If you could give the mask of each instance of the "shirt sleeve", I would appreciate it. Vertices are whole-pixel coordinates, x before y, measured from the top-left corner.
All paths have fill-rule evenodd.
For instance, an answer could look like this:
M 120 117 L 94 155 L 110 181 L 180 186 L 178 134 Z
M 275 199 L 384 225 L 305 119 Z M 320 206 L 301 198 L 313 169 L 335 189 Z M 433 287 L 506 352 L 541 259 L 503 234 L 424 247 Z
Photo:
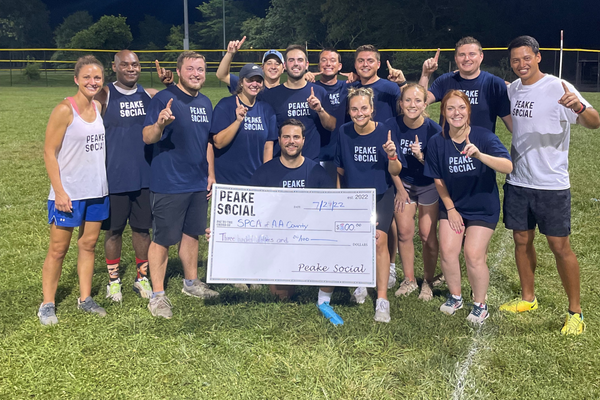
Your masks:
M 445 93 L 443 87 L 447 78 L 445 74 L 441 76 L 440 76 L 433 81 L 428 90 L 430 92 L 434 95 L 436 101 L 440 101 L 443 97 Z
M 230 76 L 230 86 L 228 86 L 228 89 L 231 94 L 236 94 L 238 85 L 239 83 L 239 78 L 237 75 L 233 74 L 230 73 L 229 78 Z
M 490 131 L 486 133 L 485 139 L 486 140 L 484 153 L 491 156 L 505 158 L 511 160 L 510 154 L 506 148 L 497 136 Z
M 510 99 L 509 101 L 507 86 L 503 79 L 495 76 L 494 77 L 493 83 L 496 102 L 496 115 L 501 118 L 503 118 L 510 114 Z
M 265 116 L 267 123 L 267 141 L 278 141 L 278 129 L 276 116 L 274 111 L 272 107 L 268 103 L 264 102 L 265 110 Z
M 424 175 L 428 177 L 436 179 L 436 178 L 440 179 L 442 178 L 440 169 L 439 160 L 439 152 L 443 149 L 439 149 L 438 142 L 435 138 L 428 143 L 428 156 L 426 159 L 425 157 Z
M 210 132 L 211 136 L 217 134 L 228 127 L 236 120 L 235 110 L 236 109 L 232 110 L 230 104 L 230 98 L 224 98 L 218 103 L 213 112 L 212 124 Z
M 344 130 L 340 127 L 340 128 L 337 140 L 335 152 L 334 162 L 336 166 L 343 169 L 344 168 L 342 160 L 341 152 L 342 150 L 341 145 L 342 147 L 342 137 Z

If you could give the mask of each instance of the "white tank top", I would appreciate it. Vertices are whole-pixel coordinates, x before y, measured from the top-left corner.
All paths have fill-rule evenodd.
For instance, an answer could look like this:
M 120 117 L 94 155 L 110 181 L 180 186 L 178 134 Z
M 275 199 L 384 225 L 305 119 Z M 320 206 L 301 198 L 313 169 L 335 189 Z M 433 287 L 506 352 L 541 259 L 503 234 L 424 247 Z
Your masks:
M 62 185 L 71 200 L 78 200 L 100 198 L 108 195 L 108 189 L 105 162 L 105 131 L 102 118 L 93 102 L 96 118 L 91 124 L 82 119 L 72 98 L 67 98 L 71 104 L 73 111 L 73 121 L 67 128 L 57 158 Z M 49 200 L 55 200 L 55 193 L 51 184 Z

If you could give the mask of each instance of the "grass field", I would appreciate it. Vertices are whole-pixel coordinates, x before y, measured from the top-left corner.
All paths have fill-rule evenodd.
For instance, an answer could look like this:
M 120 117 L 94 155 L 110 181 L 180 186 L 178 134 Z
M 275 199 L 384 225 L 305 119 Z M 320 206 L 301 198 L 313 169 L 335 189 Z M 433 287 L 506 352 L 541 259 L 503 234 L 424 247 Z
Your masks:
M 277 302 L 265 290 L 241 294 L 226 286 L 219 286 L 220 299 L 204 302 L 181 294 L 182 269 L 173 252 L 169 265 L 167 293 L 175 306 L 172 320 L 152 318 L 145 305 L 131 290 L 136 267 L 128 235 L 124 243 L 124 303 L 114 305 L 104 299 L 107 277 L 102 244 L 97 249 L 93 294 L 110 315 L 103 319 L 77 312 L 76 301 L 78 294 L 75 241 L 67 256 L 56 299 L 59 325 L 48 328 L 40 326 L 36 313 L 41 300 L 41 268 L 47 249 L 46 201 L 49 185 L 42 158 L 44 130 L 50 111 L 63 97 L 74 94 L 74 88 L 2 88 L 0 92 L 0 291 L 0 398 L 139 399 L 488 399 L 592 399 L 600 397 L 600 327 L 599 290 L 595 283 L 600 282 L 600 188 L 600 132 L 573 127 L 571 146 L 571 166 L 573 201 L 573 246 L 581 264 L 583 309 L 588 330 L 580 337 L 564 337 L 559 334 L 568 306 L 550 251 L 542 237 L 537 239 L 538 258 L 537 289 L 540 309 L 527 315 L 501 315 L 496 308 L 520 292 L 511 236 L 500 224 L 491 242 L 488 261 L 491 272 L 489 302 L 492 315 L 481 329 L 472 329 L 465 320 L 469 306 L 450 318 L 437 311 L 446 293 L 443 288 L 429 304 L 418 300 L 416 294 L 401 299 L 391 298 L 392 323 L 382 324 L 373 322 L 374 299 L 360 306 L 349 303 L 350 291 L 338 288 L 332 301 L 346 325 L 336 328 L 320 316 L 315 306 L 316 288 L 302 288 L 293 302 Z M 214 103 L 226 94 L 225 87 L 204 89 Z M 200 276 L 205 273 L 206 243 L 201 244 Z M 511 138 L 500 122 L 499 135 L 506 145 Z M 417 275 L 421 276 L 420 244 L 417 240 Z M 600 94 L 585 94 L 599 108 Z M 469 294 L 468 282 L 463 280 L 463 292 Z M 439 108 L 431 107 L 436 120 Z

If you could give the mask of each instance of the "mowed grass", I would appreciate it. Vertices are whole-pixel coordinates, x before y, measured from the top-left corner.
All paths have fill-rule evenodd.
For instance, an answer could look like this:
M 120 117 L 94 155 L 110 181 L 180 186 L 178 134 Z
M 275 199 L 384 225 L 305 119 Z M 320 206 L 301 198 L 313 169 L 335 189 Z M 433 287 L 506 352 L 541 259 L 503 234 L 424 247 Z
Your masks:
M 501 315 L 497 310 L 501 303 L 519 295 L 519 282 L 514 260 L 511 233 L 500 224 L 489 247 L 491 317 L 481 329 L 475 330 L 464 321 L 470 306 L 449 318 L 438 311 L 447 289 L 437 290 L 434 300 L 426 304 L 413 295 L 398 300 L 390 290 L 392 323 L 380 324 L 373 322 L 374 302 L 372 298 L 362 305 L 351 305 L 349 289 L 337 289 L 332 302 L 346 324 L 336 328 L 321 317 L 315 306 L 317 288 L 301 288 L 293 301 L 278 302 L 265 290 L 241 294 L 228 286 L 216 286 L 222 295 L 216 301 L 202 301 L 181 294 L 182 269 L 172 248 L 166 291 L 175 306 L 173 320 L 155 319 L 131 289 L 136 267 L 127 229 L 123 252 L 124 303 L 114 304 L 104 300 L 107 277 L 101 236 L 97 250 L 93 294 L 109 314 L 104 320 L 77 311 L 76 240 L 66 258 L 56 300 L 59 325 L 48 328 L 40 326 L 36 314 L 41 298 L 41 268 L 47 249 L 46 201 L 49 185 L 42 158 L 44 131 L 51 110 L 62 98 L 74 94 L 74 88 L 3 88 L 0 92 L 0 263 L 4 272 L 0 276 L 0 398 L 205 399 L 427 399 L 470 398 L 590 399 L 600 397 L 598 353 L 600 349 L 598 299 L 600 232 L 600 199 L 599 132 L 573 127 L 570 162 L 573 198 L 573 245 L 581 265 L 583 309 L 588 329 L 581 337 L 564 337 L 559 334 L 568 306 L 550 251 L 541 236 L 536 241 L 538 252 L 537 293 L 541 309 L 526 315 Z M 214 105 L 226 92 L 225 88 L 205 88 Z M 205 275 L 206 244 L 201 240 L 200 275 Z M 422 276 L 421 244 L 416 239 L 418 277 Z M 511 138 L 500 122 L 499 135 L 507 146 Z M 600 108 L 600 94 L 585 94 L 593 104 Z M 470 292 L 465 278 L 462 289 L 467 298 Z M 431 112 L 436 120 L 439 107 L 432 106 Z

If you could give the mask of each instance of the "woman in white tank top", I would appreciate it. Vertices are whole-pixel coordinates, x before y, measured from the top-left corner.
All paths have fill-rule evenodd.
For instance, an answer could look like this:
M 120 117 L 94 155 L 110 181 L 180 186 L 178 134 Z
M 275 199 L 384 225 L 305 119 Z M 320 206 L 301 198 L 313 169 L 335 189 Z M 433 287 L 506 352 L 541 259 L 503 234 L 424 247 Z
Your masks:
M 108 192 L 105 167 L 104 128 L 99 111 L 99 103 L 92 98 L 101 91 L 103 83 L 103 65 L 92 56 L 84 56 L 79 59 L 75 67 L 75 83 L 78 87 L 78 91 L 74 96 L 64 100 L 53 110 L 47 126 L 44 150 L 44 159 L 51 186 L 48 203 L 50 230 L 50 246 L 43 266 L 42 277 L 42 286 L 44 299 L 38 313 L 41 324 L 52 325 L 58 322 L 55 312 L 54 299 L 62 269 L 62 264 L 69 247 L 74 227 L 79 225 L 78 252 L 78 269 L 80 292 L 77 308 L 102 316 L 106 315 L 105 310 L 96 304 L 91 297 L 91 290 L 96 242 L 99 236 L 102 219 L 108 218 Z

